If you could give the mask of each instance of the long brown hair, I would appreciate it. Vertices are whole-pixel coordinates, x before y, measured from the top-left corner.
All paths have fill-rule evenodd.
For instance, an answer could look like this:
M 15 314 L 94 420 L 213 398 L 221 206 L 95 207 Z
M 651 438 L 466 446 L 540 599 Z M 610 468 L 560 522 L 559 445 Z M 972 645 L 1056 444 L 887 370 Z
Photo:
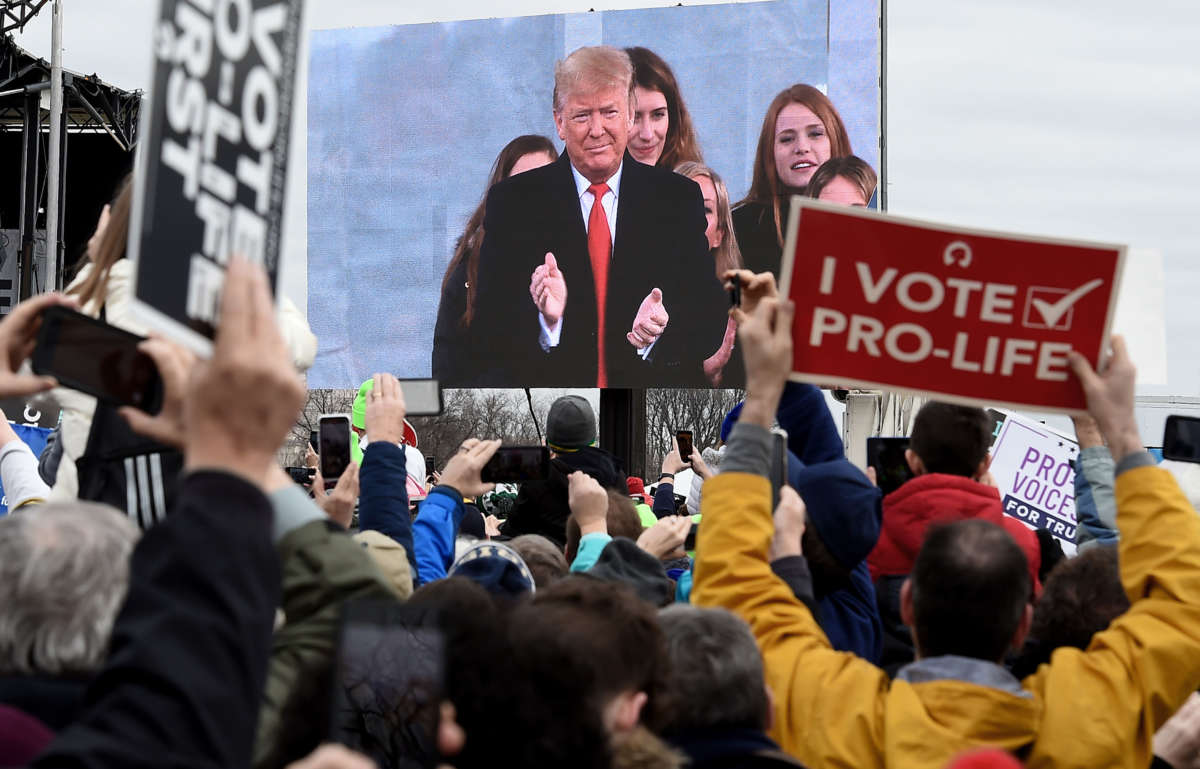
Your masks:
M 675 172 L 693 180 L 700 176 L 706 177 L 712 182 L 715 192 L 717 226 L 723 234 L 721 244 L 713 252 L 714 261 L 717 277 L 723 280 L 725 272 L 732 269 L 740 269 L 743 265 L 741 253 L 733 227 L 730 202 L 727 187 L 719 175 L 703 163 L 688 161 L 675 166 Z
M 454 254 L 446 270 L 442 283 L 443 294 L 447 289 L 452 276 L 465 259 L 467 266 L 467 299 L 465 311 L 459 320 L 460 326 L 465 328 L 472 322 L 476 299 L 479 251 L 484 237 L 483 223 L 488 191 L 496 184 L 508 177 L 517 161 L 525 155 L 533 153 L 546 153 L 553 161 L 558 159 L 558 153 L 550 139 L 540 135 L 522 135 L 512 140 L 502 149 L 492 167 L 485 193 L 468 221 L 463 234 L 457 241 Z
M 737 204 L 756 202 L 772 206 L 778 243 L 783 246 L 781 203 L 781 197 L 787 192 L 780 183 L 774 157 L 775 128 L 779 113 L 789 104 L 800 104 L 811 110 L 822 121 L 830 139 L 831 159 L 853 154 L 850 141 L 842 119 L 828 97 L 815 87 L 805 84 L 795 84 L 780 92 L 770 103 L 763 121 L 758 144 L 751 187 L 745 198 Z
M 666 99 L 668 115 L 668 126 L 663 152 L 656 165 L 664 168 L 673 169 L 680 163 L 688 161 L 703 162 L 691 117 L 682 98 L 676 78 L 664 60 L 652 51 L 643 47 L 632 47 L 624 49 L 629 55 L 634 67 L 634 86 L 662 93 Z
M 81 307 L 85 308 L 93 303 L 103 304 L 107 291 L 109 274 L 112 266 L 126 255 L 130 213 L 132 202 L 132 175 L 127 175 L 120 185 L 118 193 L 111 204 L 107 226 L 94 253 L 87 254 L 93 268 L 84 280 L 67 292 L 78 295 Z

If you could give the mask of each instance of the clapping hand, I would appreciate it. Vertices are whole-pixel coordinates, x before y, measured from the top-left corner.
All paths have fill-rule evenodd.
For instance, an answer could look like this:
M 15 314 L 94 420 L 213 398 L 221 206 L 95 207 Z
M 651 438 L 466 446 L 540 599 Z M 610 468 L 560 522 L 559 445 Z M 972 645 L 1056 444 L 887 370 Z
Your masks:
M 627 341 L 637 349 L 643 349 L 655 343 L 664 331 L 669 321 L 669 315 L 663 303 L 663 294 L 659 288 L 654 288 L 643 300 L 634 319 L 631 332 L 627 334 Z
M 531 277 L 530 294 L 538 310 L 544 317 L 548 325 L 553 326 L 562 318 L 567 300 L 567 289 L 563 273 L 559 269 L 553 253 L 547 253 L 543 264 L 535 269 Z

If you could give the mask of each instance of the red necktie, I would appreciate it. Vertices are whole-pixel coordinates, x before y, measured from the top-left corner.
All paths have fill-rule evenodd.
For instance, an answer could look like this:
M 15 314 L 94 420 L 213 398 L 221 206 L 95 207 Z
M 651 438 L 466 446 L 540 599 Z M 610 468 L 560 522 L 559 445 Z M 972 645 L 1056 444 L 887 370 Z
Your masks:
M 608 222 L 602 203 L 602 197 L 610 190 L 605 183 L 591 185 L 588 189 L 594 196 L 588 223 L 588 249 L 594 280 L 597 306 L 598 348 L 598 369 L 597 388 L 607 388 L 607 380 L 605 350 L 605 313 L 607 286 L 607 276 L 611 254 L 612 243 Z

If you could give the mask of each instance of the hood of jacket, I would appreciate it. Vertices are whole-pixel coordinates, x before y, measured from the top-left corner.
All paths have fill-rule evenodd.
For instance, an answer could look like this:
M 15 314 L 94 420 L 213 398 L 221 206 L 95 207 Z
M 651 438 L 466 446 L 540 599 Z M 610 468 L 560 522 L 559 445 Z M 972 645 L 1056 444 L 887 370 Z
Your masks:
M 928 528 L 933 524 L 972 519 L 986 520 L 1002 527 L 1012 535 L 1025 554 L 1028 561 L 1035 590 L 1040 586 L 1037 575 L 1040 564 L 1040 547 L 1034 532 L 1015 519 L 1003 514 L 998 489 L 965 477 L 945 474 L 930 473 L 911 479 L 883 499 L 882 526 L 878 542 L 867 559 L 873 581 L 882 576 L 905 575 L 910 573 Z
M 1036 740 L 1043 718 L 1043 702 L 1023 689 L 1020 682 L 1000 665 L 980 660 L 955 656 L 943 656 L 919 660 L 900 669 L 888 694 L 886 735 L 888 744 L 886 756 L 907 756 L 906 765 L 945 765 L 945 759 L 982 745 L 989 745 L 1008 751 L 1017 751 Z

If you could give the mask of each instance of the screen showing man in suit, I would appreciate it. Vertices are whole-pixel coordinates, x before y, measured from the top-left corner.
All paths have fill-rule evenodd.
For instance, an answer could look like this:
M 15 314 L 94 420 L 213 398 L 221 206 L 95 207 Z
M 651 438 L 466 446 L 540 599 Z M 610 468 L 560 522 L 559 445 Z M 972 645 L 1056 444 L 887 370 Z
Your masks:
M 726 209 L 773 212 L 770 196 L 797 193 L 774 176 L 788 107 L 771 109 L 781 90 L 808 83 L 835 105 L 828 130 L 845 134 L 838 145 L 879 167 L 879 0 L 827 4 L 800 0 L 316 31 L 312 37 L 309 90 L 309 319 L 324 344 L 308 377 L 312 387 L 345 387 L 373 369 L 436 377 L 447 387 L 700 387 L 736 384 L 736 376 L 720 372 L 740 362 L 717 265 L 744 264 L 737 239 L 775 241 L 774 217 L 760 214 L 761 233 L 726 226 L 714 247 L 711 222 L 721 214 L 689 169 L 702 163 L 727 181 Z M 821 125 L 786 146 L 786 153 L 803 154 Z

